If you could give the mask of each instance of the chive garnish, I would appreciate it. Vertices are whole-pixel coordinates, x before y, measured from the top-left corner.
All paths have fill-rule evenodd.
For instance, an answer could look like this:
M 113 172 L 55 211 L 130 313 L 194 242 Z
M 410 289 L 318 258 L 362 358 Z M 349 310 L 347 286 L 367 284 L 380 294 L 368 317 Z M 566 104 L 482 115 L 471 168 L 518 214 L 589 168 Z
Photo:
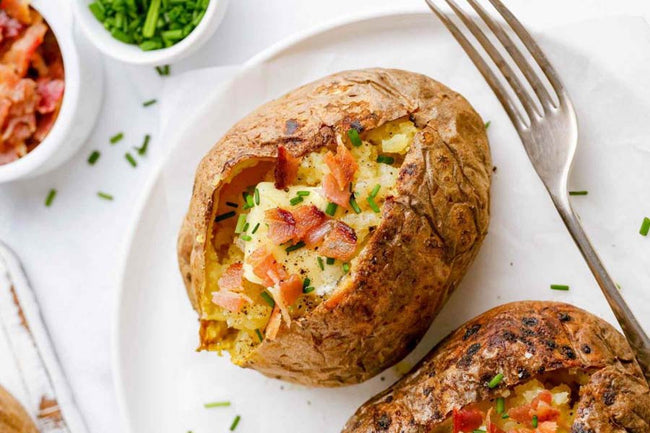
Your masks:
M 299 242 L 286 248 L 285 251 L 288 253 L 299 249 L 305 246 L 305 243 L 302 241 Z
M 151 106 L 152 105 L 158 102 L 157 101 L 156 99 L 152 99 L 147 101 L 146 101 L 141 104 L 145 107 Z
M 344 272 L 344 273 L 348 273 L 350 269 L 350 267 L 349 263 L 343 263 L 342 268 Z
M 168 76 L 170 73 L 170 66 L 168 65 L 165 65 L 161 66 L 156 66 L 156 70 L 160 76 Z
M 550 287 L 553 290 L 569 291 L 569 286 L 567 285 L 551 284 Z
M 100 157 L 100 155 L 101 155 L 99 151 L 95 150 L 90 155 L 88 159 L 88 163 L 91 165 L 94 165 Z
M 52 203 L 57 193 L 57 190 L 55 189 L 51 189 L 48 194 L 45 201 L 45 204 L 47 207 L 51 206 Z
M 303 290 L 307 288 L 310 284 L 311 282 L 310 277 L 309 279 L 308 277 L 303 280 Z
M 378 163 L 382 163 L 390 165 L 394 163 L 395 161 L 395 159 L 393 157 L 384 155 L 379 155 L 376 160 Z
M 249 223 L 246 223 L 243 228 L 243 232 L 247 232 L 250 226 Z
M 373 197 L 374 196 L 368 196 L 366 200 L 371 208 L 375 213 L 379 213 L 380 212 L 380 208 L 379 207 L 375 201 Z
M 361 213 L 361 209 L 359 207 L 357 202 L 356 201 L 354 194 L 353 193 L 350 197 L 350 202 L 349 200 L 350 205 L 354 211 L 355 213 L 359 214 Z
M 486 430 L 478 429 L 474 429 L 472 433 L 487 433 Z
M 252 240 L 252 237 L 246 234 L 243 234 L 239 237 L 241 237 L 241 239 L 247 242 L 248 242 Z
M 650 231 L 650 218 L 646 217 L 645 217 L 642 223 L 639 233 L 643 236 L 647 236 Z
M 324 270 L 324 263 L 322 257 L 317 257 L 317 261 L 319 266 L 321 270 Z
M 251 234 L 255 234 L 257 231 L 260 225 L 260 223 L 257 223 L 255 227 L 253 229 L 251 233 Z
M 369 195 L 370 197 L 375 198 L 379 191 L 381 186 L 382 185 L 378 184 L 377 183 Z
M 204 403 L 204 408 L 208 409 L 210 408 L 225 407 L 229 407 L 231 406 L 231 402 L 229 401 L 221 401 L 217 402 Z
M 498 414 L 502 414 L 505 410 L 505 399 L 502 397 L 498 397 L 496 401 L 496 413 Z
M 296 195 L 300 197 L 305 197 L 310 195 L 310 191 L 298 191 L 297 190 Z
M 138 153 L 138 154 L 142 156 L 146 154 L 151 137 L 149 134 L 146 134 L 143 140 L 143 143 L 141 147 L 134 147 L 134 148 Z
M 234 431 L 238 425 L 241 418 L 240 414 L 239 416 L 238 414 L 234 419 L 230 427 L 230 431 Z
M 259 338 L 259 339 L 261 343 L 264 339 L 264 338 L 260 330 L 258 329 L 255 330 L 255 331 L 258 338 Z
M 125 155 L 125 159 L 129 162 L 132 167 L 137 167 L 137 162 L 129 152 L 128 151 Z
M 246 223 L 247 215 L 245 214 L 240 214 L 235 228 L 235 233 L 238 234 L 244 232 L 244 227 Z
M 531 425 L 535 428 L 539 427 L 538 426 L 538 419 L 537 415 L 534 415 L 532 418 L 532 420 Z
M 296 197 L 295 197 L 290 200 L 290 204 L 293 206 L 294 206 L 304 201 L 303 197 L 298 196 Z
M 310 293 L 315 290 L 315 287 L 311 286 L 303 289 L 303 293 L 307 294 Z
M 271 295 L 267 292 L 266 291 L 262 291 L 260 295 L 267 304 L 273 308 L 275 306 L 275 302 Z
M 491 121 L 487 121 L 485 124 L 485 128 L 486 130 L 490 127 L 491 123 Z
M 504 376 L 502 373 L 499 373 L 491 379 L 488 384 L 487 383 L 488 388 L 492 389 L 499 385 L 501 382 Z
M 505 413 L 500 417 L 503 419 L 508 419 L 510 416 L 506 413 Z
M 254 207 L 254 197 L 247 193 L 244 193 L 244 199 L 246 203 L 243 208 L 244 209 L 249 209 L 253 207 Z
M 216 222 L 220 222 L 224 220 L 228 219 L 236 215 L 236 212 L 232 211 L 230 211 L 216 216 L 214 221 Z
M 97 193 L 97 196 L 103 199 L 111 201 L 115 198 L 113 196 L 107 193 L 101 192 L 101 191 Z
M 569 191 L 569 195 L 573 196 L 577 196 L 588 195 L 588 191 L 584 191 L 585 190 L 581 191 Z
M 260 196 L 259 189 L 257 188 L 255 188 L 254 193 L 254 201 L 256 205 L 259 205 L 260 203 Z
M 125 135 L 121 132 L 114 135 L 109 139 L 111 144 L 114 144 L 118 142 L 123 139 L 124 136 Z
M 352 128 L 347 131 L 347 134 L 352 144 L 356 147 L 358 147 L 362 145 L 362 141 L 357 130 L 353 128 Z
M 333 265 L 335 263 L 335 259 L 333 258 L 326 258 L 326 263 L 329 265 Z
M 334 216 L 338 207 L 338 205 L 334 203 L 330 202 L 329 202 L 326 208 L 325 213 L 330 216 Z
M 226 204 L 226 205 L 230 207 L 237 208 L 238 208 L 238 204 L 236 203 L 230 202 L 228 201 L 224 203 Z

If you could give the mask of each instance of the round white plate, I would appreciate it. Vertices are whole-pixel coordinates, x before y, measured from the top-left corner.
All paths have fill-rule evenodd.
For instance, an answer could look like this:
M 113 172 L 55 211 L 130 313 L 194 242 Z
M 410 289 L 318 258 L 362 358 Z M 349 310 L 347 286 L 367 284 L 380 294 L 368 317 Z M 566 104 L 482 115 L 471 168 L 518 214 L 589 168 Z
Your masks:
M 196 353 L 198 324 L 195 312 L 190 307 L 177 267 L 175 251 L 176 235 L 189 200 L 194 169 L 202 156 L 232 124 L 256 106 L 299 85 L 335 71 L 359 67 L 382 66 L 415 70 L 436 78 L 466 96 L 491 125 L 489 131 L 495 168 L 490 234 L 469 273 L 421 343 L 399 368 L 407 368 L 425 354 L 440 338 L 467 319 L 495 305 L 518 299 L 552 299 L 574 303 L 612 320 L 612 316 L 585 265 L 562 224 L 527 159 L 520 142 L 498 102 L 462 51 L 430 13 L 382 14 L 330 25 L 277 46 L 253 59 L 232 82 L 206 96 L 204 105 L 171 140 L 171 152 L 155 179 L 149 185 L 125 255 L 117 313 L 114 346 L 117 393 L 129 431 L 165 433 L 226 431 L 235 415 L 242 415 L 237 432 L 337 432 L 362 401 L 390 385 L 400 374 L 394 367 L 364 384 L 336 389 L 310 389 L 269 379 L 252 370 L 239 369 L 214 353 Z M 624 81 L 631 78 L 632 69 L 601 80 L 599 65 L 590 60 L 601 54 L 622 56 L 621 51 L 602 43 L 593 52 L 578 43 L 564 44 L 561 31 L 551 39 L 542 38 L 542 44 L 556 64 L 578 106 L 589 110 L 579 113 L 589 147 L 580 147 L 573 181 L 577 189 L 589 189 L 589 196 L 576 198 L 583 220 L 606 262 L 610 265 L 642 322 L 650 324 L 650 295 L 641 291 L 641 281 L 648 281 L 647 243 L 636 233 L 642 217 L 633 212 L 640 201 L 650 202 L 649 153 L 646 145 L 630 146 L 626 139 L 650 131 L 640 122 L 614 129 L 601 127 L 606 111 L 590 106 L 595 87 L 588 82 L 597 78 L 604 89 L 630 93 Z M 650 97 L 644 89 L 620 110 L 645 108 Z M 203 403 L 228 400 L 232 407 L 205 410 Z M 551 283 L 570 284 L 569 293 L 549 290 Z M 599 43 L 598 30 L 587 40 Z

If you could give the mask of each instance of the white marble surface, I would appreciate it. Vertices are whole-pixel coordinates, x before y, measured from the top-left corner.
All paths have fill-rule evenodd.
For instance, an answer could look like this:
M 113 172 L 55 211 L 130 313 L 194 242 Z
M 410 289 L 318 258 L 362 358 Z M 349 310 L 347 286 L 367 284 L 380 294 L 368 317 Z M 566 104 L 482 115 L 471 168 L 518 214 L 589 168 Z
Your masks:
M 92 432 L 121 432 L 111 377 L 110 335 L 117 269 L 123 249 L 125 229 L 133 216 L 133 206 L 141 197 L 143 184 L 151 172 L 154 160 L 160 156 L 156 106 L 142 108 L 141 102 L 159 95 L 162 82 L 153 69 L 132 67 L 105 58 L 104 64 L 106 76 L 104 105 L 99 121 L 86 145 L 77 156 L 57 170 L 36 179 L 0 186 L 0 238 L 11 246 L 22 259 L 37 295 L 64 369 L 69 378 L 77 400 Z M 396 1 L 378 0 L 338 0 L 320 1 L 282 0 L 238 0 L 232 2 L 222 25 L 210 42 L 196 54 L 172 67 L 172 74 L 200 67 L 240 63 L 271 44 L 291 34 L 339 17 L 379 8 L 395 7 Z M 650 19 L 650 3 L 643 0 L 511 0 L 507 2 L 520 19 L 534 29 L 549 29 L 556 25 L 615 14 L 640 15 Z M 149 153 L 134 170 L 124 159 L 124 154 L 132 146 L 139 146 L 145 133 L 153 134 Z M 103 153 L 95 167 L 88 166 L 85 160 L 94 148 Z M 60 191 L 49 209 L 42 204 L 50 187 Z M 114 146 L 109 145 L 109 137 L 118 131 L 124 131 L 125 139 Z M 14 373 L 0 370 L 0 382 L 16 383 Z M 114 194 L 115 202 L 101 201 L 95 194 L 99 190 Z M 401 0 L 398 4 L 421 5 L 420 0 Z

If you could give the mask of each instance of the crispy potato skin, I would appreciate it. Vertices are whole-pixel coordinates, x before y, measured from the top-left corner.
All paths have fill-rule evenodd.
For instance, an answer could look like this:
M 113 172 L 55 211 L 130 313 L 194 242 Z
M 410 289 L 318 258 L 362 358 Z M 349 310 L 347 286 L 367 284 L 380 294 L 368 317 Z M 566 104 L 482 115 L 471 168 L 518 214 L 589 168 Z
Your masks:
M 424 75 L 393 69 L 367 69 L 341 72 L 306 85 L 262 106 L 234 126 L 205 157 L 198 168 L 190 207 L 180 233 L 178 245 L 179 263 L 192 304 L 198 309 L 198 300 L 204 284 L 205 244 L 213 206 L 213 194 L 232 174 L 234 168 L 250 159 L 275 159 L 279 145 L 284 145 L 293 156 L 299 157 L 323 147 L 334 148 L 336 134 L 344 134 L 353 124 L 369 130 L 408 115 L 420 128 L 400 170 L 397 196 L 388 198 L 382 212 L 383 221 L 362 251 L 359 265 L 340 285 L 331 297 L 306 316 L 294 321 L 289 329 L 284 323 L 276 339 L 262 342 L 251 355 L 245 365 L 273 377 L 312 386 L 335 386 L 362 382 L 400 360 L 417 344 L 475 256 L 487 232 L 489 216 L 489 191 L 492 168 L 484 122 L 463 97 Z
M 37 433 L 38 431 L 35 425 L 25 410 L 15 398 L 10 394 L 4 388 L 0 387 L 0 432 L 5 433 Z
M 449 417 L 454 408 L 458 409 L 468 404 L 496 397 L 502 389 L 515 386 L 540 373 L 569 368 L 593 372 L 588 383 L 581 387 L 577 412 L 571 433 L 650 432 L 650 391 L 630 348 L 623 336 L 605 321 L 581 309 L 563 303 L 527 301 L 508 304 L 493 309 L 466 323 L 436 346 L 410 373 L 385 391 L 362 405 L 348 422 L 343 433 L 376 432 L 428 432 Z M 486 384 L 498 373 L 502 373 L 505 379 L 492 391 Z

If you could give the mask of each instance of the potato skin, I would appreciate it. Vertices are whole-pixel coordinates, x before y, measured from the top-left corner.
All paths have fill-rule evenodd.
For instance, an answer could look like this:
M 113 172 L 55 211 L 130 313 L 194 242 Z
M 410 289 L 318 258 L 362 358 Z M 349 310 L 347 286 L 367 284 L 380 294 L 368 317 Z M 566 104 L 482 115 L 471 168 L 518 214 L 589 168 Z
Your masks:
M 326 146 L 334 149 L 336 134 L 344 134 L 353 125 L 368 130 L 409 115 L 419 129 L 398 176 L 398 196 L 387 198 L 382 211 L 382 222 L 361 252 L 360 264 L 339 285 L 333 296 L 306 316 L 292 322 L 290 329 L 284 323 L 275 340 L 262 342 L 243 364 L 270 376 L 311 386 L 335 386 L 362 382 L 402 359 L 417 344 L 475 256 L 487 232 L 489 216 L 489 190 L 492 168 L 484 122 L 463 97 L 425 75 L 395 69 L 366 69 L 341 72 L 306 85 L 262 106 L 234 126 L 204 158 L 198 168 L 190 207 L 179 237 L 178 249 L 180 266 L 192 304 L 199 311 L 199 297 L 204 286 L 205 244 L 213 206 L 213 193 L 231 176 L 235 167 L 251 159 L 274 160 L 279 145 L 284 145 L 293 156 L 301 156 Z
M 619 432 L 642 433 L 650 432 L 650 391 L 630 348 L 624 337 L 605 321 L 583 310 L 567 304 L 551 302 L 526 301 L 507 304 L 488 311 L 466 323 L 441 342 L 407 375 L 385 391 L 362 405 L 346 424 L 343 433 L 378 432 L 429 432 L 450 416 L 452 411 L 468 404 L 496 397 L 501 390 L 523 383 L 536 374 L 569 368 L 593 372 L 588 383 L 580 388 L 579 403 L 571 433 L 600 433 Z M 502 373 L 504 378 L 499 386 L 492 390 L 486 384 L 498 373 Z
M 38 431 L 34 423 L 25 410 L 15 398 L 10 393 L 0 386 L 0 432 L 5 433 L 37 433 Z

